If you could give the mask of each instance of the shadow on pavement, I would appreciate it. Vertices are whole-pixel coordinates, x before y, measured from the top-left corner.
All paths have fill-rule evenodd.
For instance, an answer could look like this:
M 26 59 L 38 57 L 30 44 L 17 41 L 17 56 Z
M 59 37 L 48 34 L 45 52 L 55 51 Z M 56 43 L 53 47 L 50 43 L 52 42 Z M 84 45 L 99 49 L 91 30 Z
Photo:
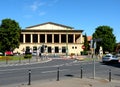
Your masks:
M 63 76 L 70 77 L 74 77 L 74 75 L 68 74 Z
M 120 68 L 120 62 L 118 63 L 111 62 L 109 63 L 102 63 L 101 61 L 101 64 L 114 67 Z

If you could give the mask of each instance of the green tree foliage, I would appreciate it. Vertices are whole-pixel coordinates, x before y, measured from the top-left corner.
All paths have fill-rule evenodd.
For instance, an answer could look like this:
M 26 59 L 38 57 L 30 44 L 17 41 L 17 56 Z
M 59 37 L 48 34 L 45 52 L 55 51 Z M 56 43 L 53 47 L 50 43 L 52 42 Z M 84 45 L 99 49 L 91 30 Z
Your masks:
M 84 44 L 85 48 L 84 51 L 88 51 L 89 49 L 89 44 L 87 39 L 87 35 L 85 33 L 84 40 Z
M 93 34 L 93 40 L 95 38 L 96 39 L 100 38 L 103 40 L 101 42 L 97 42 L 97 46 L 96 51 L 99 51 L 99 47 L 102 46 L 103 48 L 104 53 L 105 51 L 112 52 L 115 50 L 116 40 L 116 38 L 113 33 L 113 29 L 111 27 L 107 26 L 100 26 L 96 28 L 96 30 Z
M 9 19 L 3 19 L 0 26 L 0 50 L 4 52 L 4 51 L 9 50 L 13 50 L 18 47 L 19 47 L 20 41 L 19 42 L 20 37 L 21 29 L 19 26 L 19 25 L 15 20 Z

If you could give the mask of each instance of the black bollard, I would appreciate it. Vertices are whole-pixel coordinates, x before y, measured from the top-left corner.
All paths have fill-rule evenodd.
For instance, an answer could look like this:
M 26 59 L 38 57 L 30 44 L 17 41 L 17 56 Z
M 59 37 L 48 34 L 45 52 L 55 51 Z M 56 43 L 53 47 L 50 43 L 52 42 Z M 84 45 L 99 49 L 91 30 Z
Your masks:
M 28 85 L 31 85 L 31 70 L 29 70 L 29 75 L 28 73 L 29 76 L 28 81 Z
M 83 67 L 81 67 L 81 80 L 83 77 Z
M 111 82 L 111 69 L 109 69 L 109 82 Z
M 57 81 L 59 81 L 59 68 L 58 66 L 57 75 Z

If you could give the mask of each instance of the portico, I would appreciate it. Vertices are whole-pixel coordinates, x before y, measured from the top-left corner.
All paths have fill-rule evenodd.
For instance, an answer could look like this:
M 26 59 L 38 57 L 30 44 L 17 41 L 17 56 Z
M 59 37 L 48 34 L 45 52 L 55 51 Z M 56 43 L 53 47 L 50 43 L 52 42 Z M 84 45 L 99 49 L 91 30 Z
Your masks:
M 24 30 L 22 30 L 20 38 L 20 44 L 21 42 L 19 49 L 15 49 L 18 51 L 21 53 L 23 53 L 21 52 L 27 48 L 25 47 L 29 47 L 33 52 L 34 49 L 38 49 L 42 47 L 44 45 L 48 46 L 46 47 L 46 51 L 48 54 L 52 54 L 55 53 L 61 55 L 65 55 L 67 53 L 69 56 L 72 52 L 73 53 L 77 55 L 80 55 L 80 53 L 82 50 L 82 48 L 81 48 L 83 44 L 83 36 L 82 34 L 83 30 L 73 30 L 73 28 L 68 26 L 63 25 L 50 22 L 46 22 L 48 23 L 45 23 L 33 26 L 28 27 Z M 40 49 L 41 51 L 42 54 L 42 49 Z

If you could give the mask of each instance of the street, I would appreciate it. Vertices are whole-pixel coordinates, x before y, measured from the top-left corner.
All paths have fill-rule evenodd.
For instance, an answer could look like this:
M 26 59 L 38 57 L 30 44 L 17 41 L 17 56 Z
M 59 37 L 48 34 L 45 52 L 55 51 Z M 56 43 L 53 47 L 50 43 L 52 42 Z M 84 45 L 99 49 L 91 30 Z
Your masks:
M 14 66 L 0 67 L 0 86 L 4 85 L 15 84 L 27 84 L 28 82 L 28 77 L 29 71 L 27 70 L 31 70 L 31 82 L 34 81 L 53 80 L 57 80 L 57 76 L 58 66 L 59 68 L 59 78 L 61 79 L 69 77 L 76 77 L 80 78 L 81 72 L 81 66 L 83 71 L 82 75 L 83 73 L 83 78 L 93 78 L 93 63 L 92 61 L 86 62 L 79 61 L 70 59 L 65 60 L 63 59 L 54 59 L 51 61 L 46 63 L 34 64 L 26 65 Z M 109 69 L 111 69 L 112 77 L 112 79 L 116 80 L 120 80 L 120 64 L 112 64 L 106 65 L 99 62 L 95 62 L 96 79 L 97 78 L 101 78 L 108 79 L 109 77 Z

